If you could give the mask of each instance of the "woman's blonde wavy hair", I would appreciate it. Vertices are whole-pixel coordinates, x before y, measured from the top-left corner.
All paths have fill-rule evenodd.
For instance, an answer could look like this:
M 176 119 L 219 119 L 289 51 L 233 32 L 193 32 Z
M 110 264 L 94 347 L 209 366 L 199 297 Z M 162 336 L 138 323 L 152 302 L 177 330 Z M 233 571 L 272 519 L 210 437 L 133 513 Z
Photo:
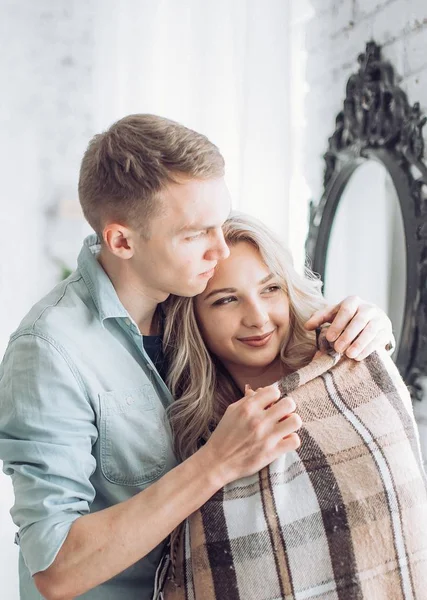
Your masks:
M 182 461 L 199 449 L 202 440 L 207 440 L 224 413 L 228 405 L 242 397 L 242 393 L 221 363 L 207 348 L 200 333 L 194 306 L 194 298 L 171 296 L 165 306 L 166 318 L 164 336 L 164 352 L 169 366 L 167 383 L 175 399 L 169 409 L 169 416 L 174 438 L 175 452 Z M 290 312 L 290 324 L 288 336 L 283 341 L 280 352 L 284 366 L 291 371 L 299 369 L 311 360 L 316 349 L 315 333 L 305 330 L 304 324 L 314 312 L 326 305 L 321 293 L 321 281 L 307 268 L 303 277 L 295 270 L 290 253 L 267 227 L 256 219 L 242 213 L 233 213 L 223 225 L 225 239 L 230 248 L 241 242 L 251 243 L 257 249 L 269 270 L 277 276 L 288 296 Z

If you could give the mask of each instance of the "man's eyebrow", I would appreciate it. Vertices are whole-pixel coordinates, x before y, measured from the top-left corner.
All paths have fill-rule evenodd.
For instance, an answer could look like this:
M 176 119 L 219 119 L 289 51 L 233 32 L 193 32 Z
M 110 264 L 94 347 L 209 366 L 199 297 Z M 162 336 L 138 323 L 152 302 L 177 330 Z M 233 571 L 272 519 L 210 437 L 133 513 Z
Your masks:
M 216 226 L 214 225 L 207 225 L 192 224 L 188 225 L 184 225 L 180 227 L 177 229 L 177 233 L 183 232 L 204 231 L 209 231 L 216 228 Z
M 209 299 L 212 296 L 221 293 L 236 293 L 238 289 L 229 287 L 230 288 L 221 288 L 212 290 L 204 299 L 205 300 Z M 266 283 L 275 277 L 274 273 L 270 273 L 258 283 L 258 285 L 262 285 Z
M 192 231 L 210 231 L 219 227 L 219 225 L 211 224 L 213 225 L 205 225 L 196 223 L 192 223 L 192 224 L 183 225 L 177 229 L 177 233 L 181 232 Z M 226 219 L 226 220 L 230 217 L 231 213 L 231 211 L 230 211 Z

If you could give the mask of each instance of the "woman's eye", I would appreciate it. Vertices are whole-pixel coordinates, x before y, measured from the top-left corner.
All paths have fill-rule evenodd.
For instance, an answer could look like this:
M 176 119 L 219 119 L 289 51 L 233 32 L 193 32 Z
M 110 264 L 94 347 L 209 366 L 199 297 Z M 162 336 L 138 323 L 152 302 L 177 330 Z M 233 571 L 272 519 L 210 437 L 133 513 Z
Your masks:
M 275 284 L 276 285 L 272 285 L 267 288 L 265 288 L 264 292 L 269 293 L 270 293 L 281 290 L 281 288 L 280 286 Z
M 218 300 L 213 303 L 212 306 L 222 306 L 230 303 L 236 300 L 236 298 L 234 297 L 226 297 Z

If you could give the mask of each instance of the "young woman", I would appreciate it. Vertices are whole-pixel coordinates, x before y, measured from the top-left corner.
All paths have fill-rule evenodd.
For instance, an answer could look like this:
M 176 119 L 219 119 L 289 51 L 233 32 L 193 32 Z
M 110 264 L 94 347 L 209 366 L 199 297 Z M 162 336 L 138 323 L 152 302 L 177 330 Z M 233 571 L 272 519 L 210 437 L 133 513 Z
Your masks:
M 170 298 L 164 340 L 169 366 L 168 383 L 176 399 L 169 412 L 177 455 L 183 460 L 196 451 L 211 434 L 230 403 L 258 388 L 279 381 L 283 396 L 291 392 L 303 424 L 300 450 L 289 453 L 256 475 L 228 485 L 188 519 L 176 535 L 172 535 L 172 563 L 168 568 L 163 593 L 165 599 L 224 600 L 332 599 L 387 598 L 421 598 L 426 587 L 427 531 L 427 495 L 408 392 L 387 355 L 375 355 L 360 364 L 332 353 L 319 353 L 315 334 L 303 328 L 312 313 L 326 305 L 320 290 L 320 281 L 307 271 L 304 277 L 295 272 L 290 255 L 264 225 L 244 215 L 233 215 L 224 226 L 225 238 L 230 248 L 230 256 L 219 264 L 205 291 L 196 298 Z

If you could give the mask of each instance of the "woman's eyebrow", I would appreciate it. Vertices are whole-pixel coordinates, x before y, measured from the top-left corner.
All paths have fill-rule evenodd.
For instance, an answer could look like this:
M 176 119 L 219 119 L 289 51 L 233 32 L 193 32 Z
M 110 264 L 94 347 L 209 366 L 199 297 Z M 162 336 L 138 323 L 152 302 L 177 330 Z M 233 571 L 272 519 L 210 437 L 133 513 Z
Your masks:
M 212 296 L 217 294 L 220 293 L 236 293 L 238 289 L 234 288 L 219 288 L 221 289 L 216 289 L 211 291 L 205 298 L 205 300 L 206 300 Z
M 238 290 L 235 288 L 228 287 L 230 288 L 221 288 L 212 290 L 204 299 L 205 300 L 209 299 L 212 296 L 221 293 L 236 293 Z M 260 281 L 258 285 L 262 285 L 266 283 L 270 280 L 276 276 L 272 273 L 268 275 Z

